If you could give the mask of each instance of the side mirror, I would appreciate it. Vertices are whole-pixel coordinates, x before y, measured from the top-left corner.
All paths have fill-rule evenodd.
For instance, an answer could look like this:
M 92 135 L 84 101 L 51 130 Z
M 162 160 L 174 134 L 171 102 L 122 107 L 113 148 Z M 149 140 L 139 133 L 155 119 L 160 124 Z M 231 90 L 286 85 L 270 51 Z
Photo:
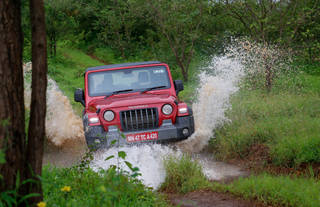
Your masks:
M 79 88 L 77 88 L 74 93 L 74 99 L 76 102 L 80 102 L 83 106 L 85 106 L 84 93 L 83 89 Z
M 177 96 L 179 92 L 184 90 L 184 88 L 182 80 L 175 80 L 174 83 L 175 88 L 176 92 Z

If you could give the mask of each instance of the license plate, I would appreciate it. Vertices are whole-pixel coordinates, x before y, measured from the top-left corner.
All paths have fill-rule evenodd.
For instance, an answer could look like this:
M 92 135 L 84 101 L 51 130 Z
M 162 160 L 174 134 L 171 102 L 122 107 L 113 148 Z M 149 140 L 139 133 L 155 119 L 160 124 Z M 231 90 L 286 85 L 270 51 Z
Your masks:
M 156 140 L 158 139 L 158 132 L 156 131 L 152 132 L 146 132 L 142 133 L 128 134 L 126 136 L 126 140 L 129 142 L 137 142 L 141 141 Z

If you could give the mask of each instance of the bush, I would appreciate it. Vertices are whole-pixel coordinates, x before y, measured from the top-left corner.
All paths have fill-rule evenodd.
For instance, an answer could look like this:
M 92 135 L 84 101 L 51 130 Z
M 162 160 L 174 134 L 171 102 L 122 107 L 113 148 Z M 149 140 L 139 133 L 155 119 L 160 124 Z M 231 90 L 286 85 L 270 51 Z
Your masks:
M 50 206 L 78 206 L 76 207 L 102 206 L 167 206 L 163 199 L 147 188 L 138 180 L 130 177 L 123 173 L 118 174 L 116 170 L 111 168 L 110 170 L 106 171 L 95 172 L 89 168 L 83 171 L 80 171 L 75 168 L 66 168 L 62 169 L 46 167 L 43 171 L 42 181 L 44 193 L 44 201 Z
M 172 156 L 166 158 L 164 163 L 166 171 L 166 178 L 164 182 L 160 188 L 161 191 L 172 192 L 185 193 L 199 189 L 208 187 L 210 184 L 203 173 L 200 164 L 192 160 L 190 156 L 184 155 L 179 158 Z

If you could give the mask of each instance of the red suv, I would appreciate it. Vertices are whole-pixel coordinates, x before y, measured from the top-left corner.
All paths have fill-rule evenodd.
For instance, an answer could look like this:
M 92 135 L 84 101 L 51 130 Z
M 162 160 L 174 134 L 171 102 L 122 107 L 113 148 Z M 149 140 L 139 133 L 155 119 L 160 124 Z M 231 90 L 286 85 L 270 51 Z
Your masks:
M 178 80 L 173 81 L 168 65 L 157 61 L 147 62 L 129 63 L 108 65 L 89 68 L 85 71 L 85 90 L 80 89 L 76 89 L 74 96 L 75 101 L 80 102 L 85 108 L 83 112 L 83 122 L 86 141 L 89 147 L 97 146 L 100 147 L 104 146 L 108 147 L 117 140 L 119 140 L 124 143 L 149 142 L 176 141 L 188 138 L 194 131 L 194 120 L 191 108 L 185 103 L 178 100 L 177 94 L 184 89 L 182 81 Z M 119 139 L 122 135 L 125 139 Z

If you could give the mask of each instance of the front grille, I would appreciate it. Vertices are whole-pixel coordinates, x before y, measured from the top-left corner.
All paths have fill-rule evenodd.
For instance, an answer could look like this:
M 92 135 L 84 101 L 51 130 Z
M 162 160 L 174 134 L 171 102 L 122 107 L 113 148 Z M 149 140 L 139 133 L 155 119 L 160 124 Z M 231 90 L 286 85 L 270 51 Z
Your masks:
M 149 129 L 157 128 L 158 126 L 158 115 L 157 108 L 147 108 L 145 109 L 137 109 L 125 111 L 121 111 L 120 114 L 121 124 L 123 131 L 133 131 Z

